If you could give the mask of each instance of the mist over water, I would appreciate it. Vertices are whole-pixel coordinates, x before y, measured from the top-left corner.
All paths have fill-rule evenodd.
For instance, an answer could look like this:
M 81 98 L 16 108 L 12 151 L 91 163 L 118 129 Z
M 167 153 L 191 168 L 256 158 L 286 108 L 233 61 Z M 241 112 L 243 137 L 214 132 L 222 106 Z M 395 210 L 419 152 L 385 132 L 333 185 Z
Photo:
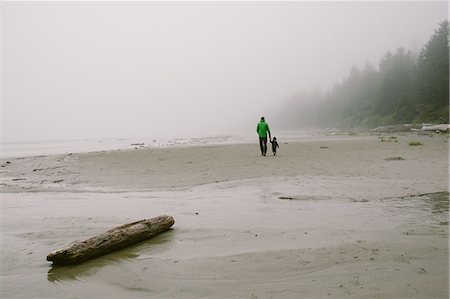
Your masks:
M 259 117 L 265 116 L 273 131 L 280 129 L 274 112 L 294 95 L 303 90 L 325 90 L 342 79 L 354 64 L 377 63 L 385 52 L 403 46 L 417 51 L 433 32 L 439 22 L 447 17 L 447 2 L 370 2 L 2 2 L 2 68 L 3 82 L 1 108 L 2 112 L 1 141 L 6 142 L 98 138 L 167 138 L 254 134 Z

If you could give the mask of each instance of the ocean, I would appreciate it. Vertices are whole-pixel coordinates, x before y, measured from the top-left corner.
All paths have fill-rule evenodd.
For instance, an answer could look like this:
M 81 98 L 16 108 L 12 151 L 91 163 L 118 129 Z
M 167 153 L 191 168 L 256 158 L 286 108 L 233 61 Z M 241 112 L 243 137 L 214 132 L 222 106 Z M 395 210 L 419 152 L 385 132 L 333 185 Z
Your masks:
M 255 135 L 236 135 L 175 138 L 154 138 L 150 137 L 138 138 L 101 138 L 57 140 L 52 140 L 25 142 L 12 142 L 0 143 L 0 158 L 13 158 L 35 156 L 90 152 L 100 151 L 153 148 L 160 148 L 190 146 L 218 145 L 252 143 L 258 144 L 258 138 L 255 131 Z M 315 131 L 287 131 L 279 132 L 276 136 L 279 143 L 303 141 L 304 142 L 326 140 L 332 139 L 355 138 L 355 136 L 349 136 L 346 134 L 337 134 L 334 132 L 313 130 Z

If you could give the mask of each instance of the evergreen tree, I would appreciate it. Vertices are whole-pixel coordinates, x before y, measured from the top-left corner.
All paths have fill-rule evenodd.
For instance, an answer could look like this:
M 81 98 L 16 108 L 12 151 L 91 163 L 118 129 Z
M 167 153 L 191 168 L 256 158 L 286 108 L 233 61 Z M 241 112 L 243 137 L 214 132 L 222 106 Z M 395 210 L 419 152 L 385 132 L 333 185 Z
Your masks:
M 401 47 L 393 54 L 389 52 L 380 63 L 380 71 L 381 85 L 379 91 L 379 98 L 378 103 L 375 103 L 377 107 L 378 116 L 385 119 L 384 124 L 388 124 L 386 121 L 393 123 L 403 123 L 412 121 L 414 114 L 414 110 L 411 104 L 414 95 L 413 91 L 415 78 L 415 58 L 411 51 L 406 51 Z
M 417 74 L 416 95 L 417 97 L 415 102 L 418 114 L 417 120 L 424 121 L 434 121 L 449 122 L 449 115 L 448 111 L 449 107 L 449 21 L 443 21 L 435 32 L 428 43 L 424 46 L 419 56 L 417 64 Z
M 348 77 L 323 95 L 303 94 L 298 100 L 295 105 L 291 104 L 286 108 L 286 115 L 292 115 L 297 120 L 293 122 L 299 126 L 315 125 L 319 127 L 336 127 L 347 128 L 356 127 L 371 128 L 382 125 L 390 125 L 419 122 L 449 122 L 449 21 L 443 21 L 422 50 L 417 58 L 411 51 L 400 48 L 393 52 L 387 52 L 380 61 L 378 70 L 367 64 L 363 69 L 353 66 Z

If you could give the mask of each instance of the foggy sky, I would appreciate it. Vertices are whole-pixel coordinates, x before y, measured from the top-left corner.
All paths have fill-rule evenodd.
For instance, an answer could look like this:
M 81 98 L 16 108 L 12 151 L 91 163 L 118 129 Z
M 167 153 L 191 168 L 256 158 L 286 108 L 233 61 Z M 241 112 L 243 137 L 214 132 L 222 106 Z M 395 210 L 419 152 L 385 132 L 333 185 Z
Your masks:
M 274 108 L 303 90 L 327 89 L 347 75 L 353 65 L 362 66 L 368 62 L 376 67 L 384 52 L 402 47 L 419 51 L 448 13 L 447 2 L 2 2 L 2 138 L 3 142 L 102 137 L 183 137 L 226 134 L 253 134 L 259 117 L 264 115 L 273 129 L 277 127 L 270 117 Z

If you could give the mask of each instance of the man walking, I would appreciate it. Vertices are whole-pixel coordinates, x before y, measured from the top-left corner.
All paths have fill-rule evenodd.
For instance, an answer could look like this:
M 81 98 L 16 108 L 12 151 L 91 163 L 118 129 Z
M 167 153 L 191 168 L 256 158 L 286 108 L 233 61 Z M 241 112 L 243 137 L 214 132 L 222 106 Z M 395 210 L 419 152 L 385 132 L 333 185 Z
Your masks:
M 257 125 L 256 131 L 257 131 L 259 137 L 259 141 L 260 145 L 261 153 L 263 156 L 266 156 L 267 148 L 267 133 L 269 136 L 269 140 L 271 140 L 270 130 L 269 125 L 265 122 L 265 118 L 263 117 L 261 117 L 260 121 Z

